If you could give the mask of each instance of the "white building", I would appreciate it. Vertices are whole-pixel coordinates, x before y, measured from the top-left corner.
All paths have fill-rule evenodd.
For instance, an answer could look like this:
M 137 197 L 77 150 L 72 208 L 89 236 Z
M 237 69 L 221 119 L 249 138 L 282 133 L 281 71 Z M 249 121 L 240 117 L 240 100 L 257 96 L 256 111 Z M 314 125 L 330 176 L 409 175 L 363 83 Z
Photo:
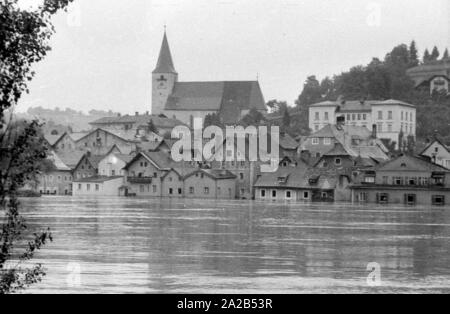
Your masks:
M 385 101 L 327 101 L 311 105 L 309 109 L 309 128 L 315 132 L 321 129 L 328 124 L 337 124 L 338 120 L 347 125 L 367 127 L 370 131 L 376 125 L 377 136 L 381 139 L 389 139 L 398 144 L 400 132 L 403 132 L 403 138 L 406 140 L 411 134 L 415 139 L 416 133 L 416 110 L 415 106 L 404 102 L 390 99 Z

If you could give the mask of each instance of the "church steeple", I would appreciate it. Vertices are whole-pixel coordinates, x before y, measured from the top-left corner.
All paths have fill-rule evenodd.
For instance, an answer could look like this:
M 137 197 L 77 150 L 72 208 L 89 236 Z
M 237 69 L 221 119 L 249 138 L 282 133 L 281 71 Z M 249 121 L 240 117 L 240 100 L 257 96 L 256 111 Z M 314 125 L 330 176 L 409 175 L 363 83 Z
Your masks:
M 177 74 L 177 73 L 174 66 L 170 49 L 168 42 L 167 37 L 166 31 L 165 30 L 161 48 L 159 56 L 156 67 L 153 73 L 170 73 Z

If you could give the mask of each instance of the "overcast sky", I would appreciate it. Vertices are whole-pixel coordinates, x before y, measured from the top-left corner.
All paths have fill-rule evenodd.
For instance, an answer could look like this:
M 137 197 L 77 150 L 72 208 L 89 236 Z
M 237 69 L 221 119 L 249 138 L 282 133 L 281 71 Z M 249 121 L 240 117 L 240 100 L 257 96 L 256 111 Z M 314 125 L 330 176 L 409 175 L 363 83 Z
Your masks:
M 285 100 L 292 104 L 297 97 L 307 76 L 314 74 L 321 78 L 339 73 L 354 65 L 366 64 L 374 57 L 382 58 L 394 45 L 415 39 L 421 52 L 427 47 L 439 46 L 441 52 L 450 45 L 450 6 L 447 0 L 227 0 L 75 0 L 68 13 L 62 13 L 55 17 L 56 34 L 51 41 L 52 51 L 36 68 L 37 74 L 30 86 L 30 94 L 23 98 L 18 110 L 23 111 L 32 106 L 69 108 L 86 111 L 93 109 L 109 109 L 125 113 L 151 110 L 151 72 L 155 66 L 162 39 L 165 23 L 176 69 L 181 81 L 254 80 L 258 75 L 266 100 L 274 99 Z M 37 0 L 22 0 L 33 4 Z

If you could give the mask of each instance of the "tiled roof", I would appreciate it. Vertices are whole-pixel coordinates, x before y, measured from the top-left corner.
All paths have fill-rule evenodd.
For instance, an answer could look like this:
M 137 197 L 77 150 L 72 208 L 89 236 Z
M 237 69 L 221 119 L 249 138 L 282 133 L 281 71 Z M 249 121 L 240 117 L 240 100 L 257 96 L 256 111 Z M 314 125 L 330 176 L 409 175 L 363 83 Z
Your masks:
M 168 170 L 177 166 L 177 163 L 174 162 L 169 154 L 159 151 L 154 151 L 150 152 L 146 151 L 148 152 L 141 152 L 131 159 L 124 168 L 127 169 L 138 160 L 139 160 L 139 158 L 143 157 L 155 164 L 158 168 L 164 170 Z
M 310 169 L 300 168 L 291 169 L 289 168 L 280 168 L 275 173 L 265 173 L 259 178 L 255 184 L 255 187 L 260 187 L 274 188 L 279 187 L 297 189 L 334 189 L 336 186 L 340 175 L 346 175 L 346 173 L 335 170 L 328 170 L 309 168 Z M 317 182 L 311 184 L 310 179 L 317 179 Z
M 414 107 L 413 105 L 397 100 L 390 99 L 385 101 L 377 100 L 369 100 L 361 101 L 349 100 L 344 102 L 332 101 L 327 101 L 314 104 L 309 107 L 336 107 L 336 111 L 341 113 L 354 112 L 371 112 L 371 105 L 401 105 Z
M 215 180 L 233 179 L 237 178 L 236 177 L 233 173 L 228 170 L 214 169 L 198 169 L 196 170 L 191 172 L 184 177 L 184 179 L 185 179 L 200 172 L 203 173 L 211 178 Z
M 63 134 L 56 135 L 48 134 L 44 134 L 45 141 L 46 140 L 49 144 L 51 146 L 53 146 L 65 133 Z
M 349 152 L 342 144 L 338 142 L 335 145 L 330 151 L 324 154 L 324 156 L 352 156 L 353 154 L 353 152 Z
M 129 163 L 134 157 L 133 155 L 119 154 L 114 154 L 115 157 L 121 160 L 126 163 Z
M 98 126 L 102 125 L 115 124 L 130 124 L 147 125 L 151 120 L 155 126 L 155 127 L 160 128 L 172 128 L 181 125 L 185 124 L 176 119 L 162 117 L 155 115 L 124 115 L 124 116 L 109 118 L 103 118 L 92 122 L 89 124 Z
M 72 169 L 67 165 L 66 165 L 62 159 L 53 151 L 50 151 L 47 157 L 52 163 L 54 166 L 56 170 L 63 171 L 69 171 Z
M 207 111 L 220 111 L 221 116 L 225 123 L 238 122 L 242 110 L 248 110 L 253 109 L 262 110 L 266 110 L 265 102 L 258 81 L 217 81 L 215 82 L 177 82 L 172 93 L 167 102 L 165 108 L 167 110 Z
M 81 151 L 73 151 L 69 152 L 61 152 L 57 153 L 58 157 L 62 160 L 63 163 L 73 170 L 77 166 L 79 162 L 83 157 L 85 153 Z
M 280 139 L 279 143 L 282 148 L 288 150 L 293 150 L 297 149 L 300 144 L 293 138 L 288 134 L 286 133 L 282 135 L 280 135 Z
M 377 106 L 380 105 L 401 105 L 403 106 L 416 107 L 413 105 L 402 101 L 391 99 L 383 101 L 375 102 L 371 105 Z
M 89 134 L 88 132 L 78 132 L 76 133 L 72 133 L 68 134 L 75 142 L 79 140 Z
M 376 169 L 379 171 L 409 171 L 422 172 L 420 171 L 429 172 L 427 171 L 436 172 L 449 172 L 449 170 L 443 167 L 433 163 L 421 158 L 413 156 L 404 155 L 392 160 L 387 162 Z
M 124 178 L 121 176 L 113 176 L 109 177 L 105 176 L 94 176 L 92 177 L 86 178 L 82 178 L 74 180 L 74 182 L 81 183 L 81 182 L 86 183 L 103 183 L 109 181 Z

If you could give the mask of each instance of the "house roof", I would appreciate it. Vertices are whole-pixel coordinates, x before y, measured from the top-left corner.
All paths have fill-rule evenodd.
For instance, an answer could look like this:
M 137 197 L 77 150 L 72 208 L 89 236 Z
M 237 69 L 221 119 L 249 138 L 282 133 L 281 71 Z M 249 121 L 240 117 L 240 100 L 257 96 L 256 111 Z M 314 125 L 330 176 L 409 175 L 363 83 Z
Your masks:
M 119 154 L 113 154 L 115 157 L 121 160 L 127 164 L 127 163 L 131 161 L 134 157 L 133 155 Z
M 170 155 L 160 151 L 154 151 L 148 152 L 142 152 L 138 153 L 135 157 L 130 160 L 124 168 L 125 169 L 127 169 L 132 165 L 138 160 L 143 157 L 149 161 L 153 164 L 159 169 L 164 170 L 168 170 L 174 167 L 176 167 L 176 163 L 170 158 Z
M 64 164 L 68 166 L 71 170 L 75 169 L 78 164 L 83 157 L 85 153 L 81 151 L 72 151 L 70 152 L 58 152 L 57 154 Z
M 49 144 L 51 146 L 52 146 L 57 143 L 59 139 L 63 137 L 66 133 L 64 133 L 62 134 L 55 135 L 49 134 L 44 134 L 45 141 L 46 140 Z
M 90 153 L 85 153 L 74 168 L 78 168 L 81 162 L 85 159 L 87 159 L 92 167 L 95 169 L 98 169 L 98 166 L 101 160 L 105 159 L 105 155 L 93 155 Z
M 72 140 L 76 141 L 75 142 L 79 140 L 89 134 L 89 132 L 76 132 L 74 133 L 70 133 L 68 134 Z
M 169 129 L 181 125 L 186 125 L 179 120 L 155 115 L 123 115 L 125 116 L 106 118 L 102 118 L 98 120 L 92 122 L 89 124 L 99 126 L 103 125 L 116 124 L 130 124 L 147 125 L 151 120 L 155 127 L 159 129 Z
M 67 165 L 64 162 L 54 151 L 50 151 L 47 157 L 52 163 L 56 170 L 63 171 L 71 171 L 71 168 Z
M 348 174 L 345 172 L 334 169 L 330 170 L 311 168 L 295 168 L 294 170 L 289 168 L 279 168 L 275 173 L 263 173 L 259 179 L 255 182 L 255 187 L 260 188 L 266 187 L 269 188 L 274 188 L 279 187 L 297 189 L 334 189 L 337 185 L 339 176 Z M 310 179 L 316 180 L 317 181 L 311 184 Z
M 233 173 L 228 170 L 214 169 L 197 169 L 185 175 L 184 179 L 186 179 L 196 174 L 197 173 L 202 173 L 211 178 L 214 180 L 235 179 L 236 177 Z
M 123 177 L 121 176 L 109 176 L 111 177 L 103 176 L 95 176 L 87 178 L 82 178 L 74 180 L 74 182 L 81 183 L 81 182 L 86 183 L 102 183 L 118 179 L 123 179 Z
M 421 152 L 419 155 L 423 156 L 423 155 L 430 147 L 436 143 L 440 144 L 447 152 L 450 152 L 449 148 L 444 144 L 443 144 L 441 140 L 437 138 L 436 138 L 428 144 Z
M 342 144 L 338 142 L 335 145 L 330 151 L 324 154 L 324 156 L 352 156 L 353 154 L 353 152 L 349 152 Z
M 416 87 L 420 85 L 425 81 L 429 81 L 433 77 L 439 75 L 450 77 L 450 58 L 445 60 L 440 60 L 431 62 L 408 69 L 406 72 L 414 81 L 416 85 Z
M 367 100 L 363 101 L 357 100 L 349 100 L 344 102 L 334 101 L 327 101 L 314 104 L 309 107 L 336 107 L 336 111 L 341 113 L 356 112 L 371 112 L 371 106 L 376 105 L 402 105 L 406 106 L 415 107 L 413 105 L 400 101 L 391 99 L 382 101 L 380 100 Z
M 421 158 L 414 156 L 404 155 L 392 160 L 387 162 L 381 165 L 376 169 L 379 171 L 404 171 L 425 172 L 429 171 L 434 172 L 449 172 L 449 170 L 443 167 Z
M 280 135 L 280 138 L 279 143 L 281 147 L 282 148 L 288 150 L 294 150 L 298 148 L 300 144 L 301 143 L 299 143 L 287 133 L 282 134 L 284 135 Z
M 216 81 L 214 82 L 179 82 L 175 83 L 173 92 L 169 97 L 165 107 L 166 110 L 205 111 L 220 111 L 221 117 L 225 123 L 236 122 L 239 120 L 242 110 L 247 110 L 254 109 L 267 111 L 260 86 L 258 81 Z
M 170 49 L 167 38 L 167 35 L 165 31 L 164 35 L 156 67 L 153 72 L 154 73 L 172 73 L 176 74 L 177 73 L 174 66 Z

